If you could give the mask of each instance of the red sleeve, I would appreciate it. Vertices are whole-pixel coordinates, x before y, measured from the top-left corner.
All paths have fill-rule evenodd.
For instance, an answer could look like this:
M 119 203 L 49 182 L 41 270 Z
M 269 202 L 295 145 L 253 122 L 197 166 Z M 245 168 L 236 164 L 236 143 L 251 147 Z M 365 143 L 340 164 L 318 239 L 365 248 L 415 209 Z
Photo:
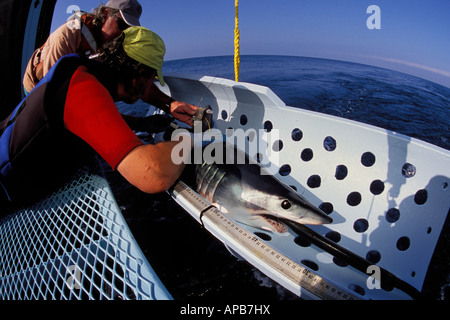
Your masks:
M 122 118 L 111 96 L 107 90 L 93 75 L 88 72 L 86 67 L 80 66 L 72 77 L 69 87 L 64 112 L 64 120 L 66 128 L 89 144 L 114 170 L 120 162 L 130 151 L 143 144 L 142 142 L 128 126 Z

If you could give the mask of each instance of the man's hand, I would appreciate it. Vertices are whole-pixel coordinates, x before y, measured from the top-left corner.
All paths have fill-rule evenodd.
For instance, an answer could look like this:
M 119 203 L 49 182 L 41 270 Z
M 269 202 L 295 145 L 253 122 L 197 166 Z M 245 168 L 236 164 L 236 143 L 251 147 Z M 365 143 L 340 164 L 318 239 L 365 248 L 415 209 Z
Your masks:
M 192 117 L 195 115 L 195 111 L 199 108 L 195 106 L 184 102 L 178 101 L 173 101 L 170 105 L 170 112 L 172 116 L 176 119 L 185 123 L 193 127 Z

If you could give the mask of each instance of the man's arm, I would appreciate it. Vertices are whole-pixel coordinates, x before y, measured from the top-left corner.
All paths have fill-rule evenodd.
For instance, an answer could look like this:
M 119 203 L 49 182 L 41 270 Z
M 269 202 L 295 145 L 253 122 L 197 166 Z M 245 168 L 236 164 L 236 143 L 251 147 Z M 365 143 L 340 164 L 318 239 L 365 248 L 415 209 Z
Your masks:
M 170 141 L 156 144 L 157 145 L 145 145 L 138 147 L 133 150 L 121 161 L 117 167 L 118 172 L 130 183 L 142 191 L 151 194 L 163 192 L 169 189 L 176 181 L 184 169 L 190 154 L 183 154 L 183 160 L 180 164 L 176 164 L 172 159 L 172 152 L 175 146 L 179 143 L 185 143 L 184 141 L 180 142 Z
M 172 115 L 176 119 L 186 123 L 191 126 L 193 126 L 192 119 L 198 107 L 184 102 L 174 100 L 161 91 L 152 81 L 151 84 L 147 87 L 142 99 L 145 102 L 155 106 L 161 109 L 167 113 Z
M 90 145 L 114 170 L 118 170 L 130 183 L 145 192 L 156 193 L 164 191 L 173 185 L 190 159 L 190 153 L 193 143 L 189 134 L 185 137 L 189 140 L 178 142 L 164 142 L 153 145 L 144 145 L 125 122 L 119 112 L 112 98 L 106 88 L 83 66 L 78 68 L 72 77 L 67 96 L 64 112 L 64 123 L 67 129 Z M 176 159 L 172 160 L 172 150 L 180 143 L 184 143 L 181 154 L 178 147 L 173 153 Z

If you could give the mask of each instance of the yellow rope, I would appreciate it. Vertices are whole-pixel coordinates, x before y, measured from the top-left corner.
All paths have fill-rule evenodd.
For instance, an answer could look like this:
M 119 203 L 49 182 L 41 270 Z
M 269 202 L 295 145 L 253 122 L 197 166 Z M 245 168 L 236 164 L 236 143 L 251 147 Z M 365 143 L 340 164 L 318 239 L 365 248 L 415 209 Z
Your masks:
M 234 60 L 235 76 L 235 81 L 239 81 L 240 61 L 240 47 L 239 43 L 240 37 L 239 25 L 238 12 L 238 0 L 235 0 L 235 38 L 234 42 L 235 48 Z

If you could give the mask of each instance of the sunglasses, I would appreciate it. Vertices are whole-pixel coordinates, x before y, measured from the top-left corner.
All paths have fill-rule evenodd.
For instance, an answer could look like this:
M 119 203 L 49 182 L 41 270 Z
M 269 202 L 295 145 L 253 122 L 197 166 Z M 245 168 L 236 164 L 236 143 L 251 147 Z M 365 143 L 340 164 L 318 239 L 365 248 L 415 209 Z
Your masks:
M 119 29 L 122 31 L 123 31 L 130 27 L 123 19 L 116 15 L 115 16 L 117 20 Z

